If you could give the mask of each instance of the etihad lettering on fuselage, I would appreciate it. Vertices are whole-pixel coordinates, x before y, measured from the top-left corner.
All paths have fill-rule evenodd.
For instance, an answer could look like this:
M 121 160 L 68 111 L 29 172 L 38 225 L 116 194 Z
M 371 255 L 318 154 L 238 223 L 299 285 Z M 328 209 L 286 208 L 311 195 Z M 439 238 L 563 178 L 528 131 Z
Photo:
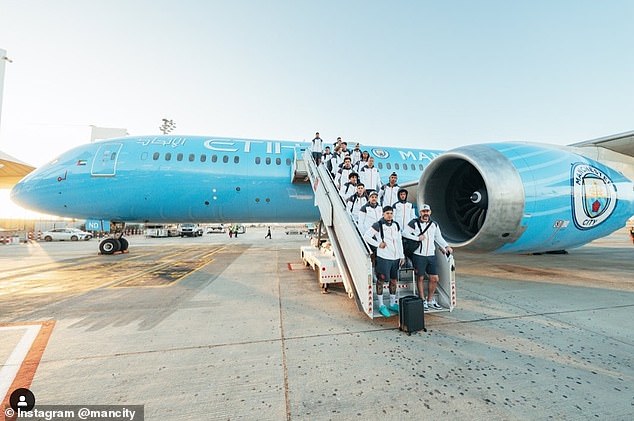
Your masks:
M 137 144 L 138 143 L 144 146 L 152 145 L 169 146 L 175 148 L 179 146 L 182 146 L 186 144 L 187 138 L 183 137 L 142 137 L 137 140 Z
M 265 146 L 267 154 L 280 154 L 283 148 L 293 149 L 302 146 L 298 144 L 292 145 L 284 145 L 280 142 L 272 141 L 242 140 L 226 139 L 217 139 L 208 139 L 203 144 L 204 147 L 210 150 L 220 152 L 237 152 L 241 150 L 246 153 L 249 153 L 255 145 L 261 145 Z
M 586 230 L 597 226 L 606 220 L 612 214 L 616 207 L 617 201 L 617 195 L 616 188 L 611 179 L 604 173 L 600 170 L 590 165 L 583 163 L 578 163 L 573 166 L 571 175 L 572 181 L 572 198 L 573 204 L 572 208 L 575 225 L 582 230 Z

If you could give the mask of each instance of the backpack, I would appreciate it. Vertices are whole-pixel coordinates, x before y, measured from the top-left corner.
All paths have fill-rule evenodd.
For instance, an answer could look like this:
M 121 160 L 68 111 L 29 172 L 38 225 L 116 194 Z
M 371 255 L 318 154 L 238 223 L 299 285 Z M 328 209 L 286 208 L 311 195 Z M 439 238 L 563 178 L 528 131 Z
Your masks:
M 403 244 L 403 248 L 405 256 L 411 259 L 415 251 L 420 247 L 422 247 L 421 241 L 413 240 L 409 238 L 403 237 L 402 240 Z M 433 223 L 433 221 L 429 221 L 424 230 L 422 228 L 418 217 L 415 220 L 419 230 L 419 236 L 425 233 Z

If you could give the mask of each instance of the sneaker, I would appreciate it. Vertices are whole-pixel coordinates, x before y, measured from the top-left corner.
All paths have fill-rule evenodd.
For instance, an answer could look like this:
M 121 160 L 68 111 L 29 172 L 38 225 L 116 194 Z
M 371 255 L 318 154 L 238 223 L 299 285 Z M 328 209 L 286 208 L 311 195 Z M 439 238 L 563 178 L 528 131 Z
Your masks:
M 425 300 L 423 300 L 423 305 L 424 311 L 430 310 L 429 309 L 428 302 Z
M 386 318 L 391 316 L 390 312 L 389 311 L 385 305 L 383 305 L 379 307 L 379 312 L 382 316 L 386 317 Z
M 395 304 L 392 304 L 388 305 L 388 309 L 394 312 L 399 313 L 399 306 L 396 302 Z
M 428 305 L 432 306 L 430 307 L 436 310 L 440 310 L 444 309 L 435 301 L 437 300 L 432 300 L 430 304 Z

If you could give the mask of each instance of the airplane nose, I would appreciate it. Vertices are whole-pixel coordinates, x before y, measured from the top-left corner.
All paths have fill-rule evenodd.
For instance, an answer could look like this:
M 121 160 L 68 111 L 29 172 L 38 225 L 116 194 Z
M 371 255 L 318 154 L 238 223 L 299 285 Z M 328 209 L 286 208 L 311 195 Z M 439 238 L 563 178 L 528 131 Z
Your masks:
M 24 208 L 32 210 L 42 211 L 43 190 L 42 181 L 37 176 L 37 170 L 20 180 L 16 185 L 14 185 L 10 192 L 10 199 L 16 204 Z
M 10 198 L 14 203 L 19 205 L 23 207 L 28 207 L 29 201 L 25 199 L 27 198 L 27 193 L 30 189 L 28 185 L 23 180 L 14 185 L 10 192 Z

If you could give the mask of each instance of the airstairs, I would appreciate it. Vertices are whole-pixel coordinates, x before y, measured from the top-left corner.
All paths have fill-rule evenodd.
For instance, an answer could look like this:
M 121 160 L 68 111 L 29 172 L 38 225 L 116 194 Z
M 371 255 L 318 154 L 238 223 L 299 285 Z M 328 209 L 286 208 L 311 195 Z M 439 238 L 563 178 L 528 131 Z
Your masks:
M 344 287 L 350 298 L 355 298 L 358 308 L 371 318 L 381 317 L 375 297 L 374 275 L 371 260 L 371 251 L 365 242 L 354 221 L 347 211 L 328 170 L 323 165 L 317 166 L 309 150 L 297 151 L 292 173 L 292 181 L 296 183 L 310 181 L 315 197 L 315 205 L 319 208 L 322 224 L 328 234 L 331 252 L 339 269 Z M 442 258 L 436 260 L 442 265 L 449 266 L 450 276 L 444 282 L 441 274 L 436 300 L 449 311 L 455 306 L 455 287 L 453 267 L 453 257 L 448 258 L 438 251 Z M 413 269 L 405 270 L 401 269 L 396 293 L 400 297 L 416 294 L 416 287 Z M 389 301 L 387 282 L 384 288 L 385 299 Z M 302 248 L 302 258 L 306 252 L 306 248 Z

